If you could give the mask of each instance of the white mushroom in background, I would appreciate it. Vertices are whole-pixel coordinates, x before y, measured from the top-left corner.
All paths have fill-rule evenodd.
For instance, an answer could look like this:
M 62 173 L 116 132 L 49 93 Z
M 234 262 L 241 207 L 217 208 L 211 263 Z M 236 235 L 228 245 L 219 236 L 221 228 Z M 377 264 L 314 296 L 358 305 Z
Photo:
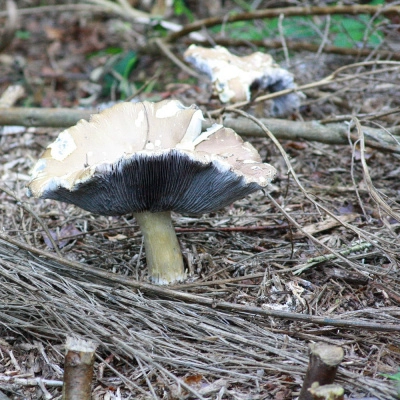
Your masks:
M 296 87 L 292 74 L 278 65 L 269 54 L 256 52 L 247 56 L 239 57 L 232 54 L 225 48 L 221 46 L 217 46 L 213 48 L 207 48 L 195 45 L 191 45 L 184 53 L 184 59 L 209 77 L 213 85 L 213 94 L 218 95 L 221 102 L 226 103 L 232 103 L 244 101 L 249 101 L 251 97 L 251 89 L 266 90 L 273 92 Z M 300 103 L 300 98 L 299 93 L 292 93 L 273 99 L 272 114 L 279 116 L 289 115 L 298 110 Z
M 233 130 L 217 125 L 201 133 L 202 113 L 196 106 L 186 107 L 176 100 L 167 100 L 157 103 L 120 103 L 93 116 L 89 122 L 82 120 L 72 127 L 61 132 L 56 140 L 50 144 L 33 169 L 28 193 L 35 197 L 52 199 L 74 204 L 95 214 L 113 216 L 133 213 L 144 236 L 145 251 L 150 279 L 156 284 L 167 284 L 185 279 L 183 259 L 171 218 L 171 211 L 198 215 L 218 210 L 245 196 L 266 186 L 273 178 L 276 172 L 272 166 L 261 162 L 260 156 L 251 144 L 244 142 Z

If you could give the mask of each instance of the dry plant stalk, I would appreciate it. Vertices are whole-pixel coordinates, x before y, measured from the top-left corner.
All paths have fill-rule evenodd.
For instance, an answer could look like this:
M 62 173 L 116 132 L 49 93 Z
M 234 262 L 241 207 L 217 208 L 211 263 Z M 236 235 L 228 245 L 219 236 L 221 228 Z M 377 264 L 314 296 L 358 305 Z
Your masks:
M 275 376 L 277 372 L 299 376 L 306 370 L 308 362 L 303 342 L 270 329 L 272 319 L 254 315 L 254 311 L 265 311 L 258 307 L 250 307 L 239 304 L 232 304 L 233 309 L 228 309 L 228 303 L 220 301 L 151 285 L 129 286 L 132 282 L 127 278 L 81 264 L 85 269 L 75 269 L 74 264 L 38 249 L 32 254 L 21 241 L 22 249 L 12 238 L 2 234 L 0 242 L 0 291 L 3 295 L 0 307 L 0 320 L 10 328 L 31 333 L 38 340 L 47 342 L 49 337 L 62 341 L 66 332 L 71 335 L 81 335 L 102 344 L 103 353 L 116 354 L 129 369 L 128 377 L 143 374 L 139 365 L 132 365 L 132 359 L 139 358 L 143 369 L 156 371 L 163 380 L 179 385 L 197 399 L 212 397 L 201 390 L 200 396 L 180 378 L 189 372 L 202 375 L 212 382 L 224 376 L 228 385 L 234 385 L 238 380 L 254 384 L 254 369 L 262 369 Z M 388 382 L 367 376 L 359 377 L 359 373 L 350 371 L 348 365 L 340 371 L 340 380 L 350 389 L 363 391 L 384 399 L 395 398 L 395 389 Z M 375 336 L 364 332 L 358 324 L 360 313 L 363 318 L 374 319 L 381 328 L 397 318 L 398 308 L 387 308 L 382 310 L 372 309 L 342 315 L 341 320 L 353 326 L 359 338 L 382 337 L 387 334 Z M 119 377 L 135 398 L 157 389 L 156 383 L 150 375 L 148 384 L 129 379 L 125 373 L 118 372 L 112 365 L 106 367 Z M 275 344 L 288 340 L 286 348 Z M 197 301 L 206 299 L 216 307 Z M 319 317 L 329 323 L 333 320 L 328 317 Z M 316 317 L 302 314 L 302 317 Z M 308 324 L 301 324 L 307 329 Z M 185 300 L 192 298 L 194 302 Z
M 343 358 L 344 354 L 343 350 L 340 346 L 335 346 L 324 343 L 312 343 L 310 346 L 310 358 L 307 371 L 299 398 L 299 400 L 313 400 L 313 395 L 309 390 L 316 381 L 320 386 L 325 385 L 332 384 L 336 375 L 337 369 Z M 335 400 L 341 398 L 332 398 Z
M 66 343 L 66 352 L 64 370 L 63 400 L 91 400 L 91 386 L 93 375 L 93 368 L 95 355 L 96 345 L 93 341 L 80 339 L 71 337 L 68 337 Z

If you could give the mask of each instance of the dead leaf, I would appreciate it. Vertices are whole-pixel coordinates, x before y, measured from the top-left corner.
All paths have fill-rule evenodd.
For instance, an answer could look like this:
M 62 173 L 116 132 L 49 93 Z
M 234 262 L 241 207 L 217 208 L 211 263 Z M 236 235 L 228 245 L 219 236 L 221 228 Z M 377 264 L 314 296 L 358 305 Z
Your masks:
M 62 40 L 63 36 L 65 35 L 65 31 L 61 29 L 48 26 L 47 26 L 43 28 L 45 29 L 44 30 L 48 39 L 58 41 Z
M 185 377 L 184 380 L 185 383 L 191 386 L 198 386 L 203 378 L 204 377 L 200 374 L 195 374 L 197 375 L 190 375 Z
M 286 143 L 286 147 L 291 148 L 297 150 L 303 150 L 307 148 L 309 148 L 308 147 L 307 143 L 303 142 L 295 141 L 287 141 Z
M 81 234 L 81 232 L 72 225 L 67 225 L 58 230 L 49 230 L 51 236 L 57 244 L 59 248 L 65 247 L 70 241 L 74 240 L 73 236 Z M 42 232 L 42 235 L 45 243 L 49 248 L 53 249 L 53 245 L 46 233 Z
M 127 239 L 127 236 L 126 236 L 122 234 L 118 234 L 114 236 L 108 236 L 108 240 L 112 242 L 116 242 L 118 241 Z
M 336 217 L 337 219 L 329 216 L 324 220 L 316 223 L 305 226 L 302 231 L 295 233 L 292 237 L 299 238 L 304 237 L 306 233 L 313 235 L 313 234 L 322 232 L 339 226 L 343 223 L 348 223 L 356 219 L 360 215 L 355 213 L 351 213 L 353 214 L 348 214 Z

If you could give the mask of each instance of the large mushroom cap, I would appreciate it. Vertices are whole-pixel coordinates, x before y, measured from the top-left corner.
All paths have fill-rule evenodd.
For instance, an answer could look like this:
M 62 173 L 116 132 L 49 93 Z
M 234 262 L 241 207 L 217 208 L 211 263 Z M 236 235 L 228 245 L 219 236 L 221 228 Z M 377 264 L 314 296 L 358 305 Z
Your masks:
M 82 120 L 76 125 L 60 133 L 57 139 L 46 150 L 33 169 L 28 191 L 35 197 L 54 199 L 74 204 L 93 213 L 104 215 L 122 215 L 127 213 L 149 211 L 153 212 L 170 211 L 193 214 L 200 214 L 217 210 L 267 185 L 275 176 L 275 169 L 268 164 L 262 163 L 256 150 L 250 144 L 245 142 L 232 130 L 217 125 L 205 132 L 201 133 L 202 112 L 193 106 L 187 108 L 177 101 L 168 100 L 157 103 L 121 103 L 93 116 L 89 122 Z

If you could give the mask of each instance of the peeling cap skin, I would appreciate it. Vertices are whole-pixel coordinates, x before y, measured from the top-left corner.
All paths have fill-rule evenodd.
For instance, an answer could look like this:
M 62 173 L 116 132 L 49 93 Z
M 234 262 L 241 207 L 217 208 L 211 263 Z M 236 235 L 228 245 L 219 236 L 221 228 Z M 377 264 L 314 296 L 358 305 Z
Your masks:
M 149 211 L 153 212 L 170 211 L 192 214 L 200 214 L 215 211 L 267 185 L 275 176 L 275 169 L 268 164 L 263 164 L 256 150 L 249 143 L 245 142 L 231 129 L 215 126 L 208 131 L 201 133 L 202 112 L 194 106 L 186 108 L 176 101 L 165 101 L 158 103 L 121 103 L 94 116 L 90 122 L 81 121 L 75 126 L 60 133 L 56 141 L 50 144 L 32 171 L 32 180 L 28 186 L 32 196 L 57 200 L 74 204 L 90 212 L 103 215 L 122 215 L 133 212 Z
M 294 83 L 292 74 L 278 65 L 269 54 L 258 52 L 243 57 L 239 57 L 232 54 L 225 48 L 221 46 L 217 46 L 213 48 L 206 48 L 195 45 L 191 45 L 184 54 L 185 60 L 193 65 L 199 70 L 207 75 L 212 80 L 214 94 L 218 95 L 222 103 L 232 103 L 250 100 L 252 87 L 273 92 L 296 87 Z M 290 114 L 297 110 L 300 105 L 299 93 L 292 93 L 273 100 L 273 114 L 280 115 Z

